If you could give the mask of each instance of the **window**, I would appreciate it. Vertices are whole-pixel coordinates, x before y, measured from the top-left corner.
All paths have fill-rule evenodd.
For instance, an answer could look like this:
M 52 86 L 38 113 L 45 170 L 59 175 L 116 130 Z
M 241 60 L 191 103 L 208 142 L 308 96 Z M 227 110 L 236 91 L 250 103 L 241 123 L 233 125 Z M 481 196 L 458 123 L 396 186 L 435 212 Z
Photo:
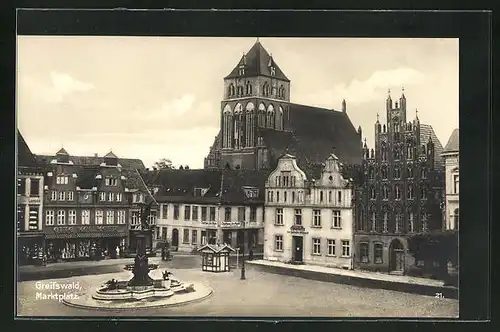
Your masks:
M 210 221 L 215 221 L 216 211 L 215 207 L 210 207 Z
M 57 176 L 56 179 L 56 184 L 68 184 L 69 178 L 68 176 Z
M 369 247 L 368 243 L 360 243 L 359 248 L 360 257 L 360 261 L 363 263 L 368 263 L 369 261 Z
M 370 188 L 370 199 L 376 199 L 376 191 L 375 187 L 371 187 L 373 188 Z
M 458 229 L 459 221 L 459 208 L 455 208 L 457 209 L 454 209 L 453 218 L 453 224 L 451 228 L 454 229 Z
M 30 184 L 30 196 L 37 197 L 39 196 L 40 185 L 40 181 L 37 179 L 31 179 Z
M 408 220 L 409 232 L 414 232 L 414 216 L 413 212 L 409 211 L 411 212 L 408 212 Z
M 455 175 L 457 174 L 453 175 L 453 194 L 459 194 L 459 175 Z
M 207 207 L 201 207 L 201 217 L 202 221 L 206 221 L 208 220 L 207 217 Z
M 379 243 L 375 243 L 374 246 L 374 263 L 379 264 L 383 263 L 383 245 Z
M 341 203 L 342 201 L 342 191 L 338 191 L 338 203 Z
M 246 220 L 245 215 L 245 207 L 238 207 L 238 221 L 242 221 L 244 222 Z
M 393 149 L 394 155 L 394 160 L 399 160 L 400 158 L 400 148 L 398 147 L 394 147 L 394 151 Z
M 393 170 L 393 175 L 394 179 L 400 179 L 401 173 L 399 167 L 395 167 Z
M 50 225 L 48 226 L 54 225 L 54 211 L 52 210 L 47 210 L 46 212 L 46 216 L 45 221 L 46 219 L 46 225 Z
M 402 231 L 402 220 L 401 215 L 400 213 L 396 213 L 395 218 L 395 232 L 398 233 Z
M 132 212 L 131 221 L 131 225 L 137 225 L 139 224 L 140 216 L 140 212 L 138 211 L 132 211 L 131 214 Z
M 376 215 L 375 211 L 372 211 L 371 214 L 371 231 L 376 231 Z
M 270 68 L 270 72 L 271 76 L 275 76 L 276 72 L 276 71 L 275 67 L 271 66 Z
M 81 221 L 82 225 L 89 225 L 90 223 L 90 210 L 82 210 L 81 213 Z
M 57 213 L 57 225 L 64 225 L 65 223 L 65 211 L 63 210 L 58 210 Z
M 394 187 L 395 199 L 401 199 L 401 194 L 399 185 L 396 184 Z
M 407 177 L 409 178 L 413 178 L 413 169 L 411 165 L 410 164 L 407 168 Z
M 26 179 L 22 179 L 18 178 L 17 181 L 18 181 L 18 185 L 17 194 L 20 195 L 24 196 L 26 193 Z
M 345 257 L 350 257 L 350 241 L 348 240 L 342 240 L 342 256 Z
M 95 213 L 95 223 L 96 225 L 100 225 L 103 224 L 103 211 L 101 210 L 96 210 Z M 137 217 L 138 219 L 138 214 Z
M 110 192 L 109 194 L 108 192 L 108 201 L 113 202 L 114 200 L 114 193 Z
M 65 199 L 65 192 L 61 191 L 60 193 L 59 191 L 59 199 L 60 201 L 64 201 Z
M 189 244 L 189 229 L 184 229 L 183 232 L 183 243 L 188 244 Z
M 192 209 L 192 220 L 194 221 L 198 221 L 198 206 L 193 206 Z
M 179 205 L 175 204 L 174 207 L 174 220 L 178 220 L 179 218 Z
M 73 201 L 74 199 L 74 192 L 70 191 L 68 192 L 67 193 L 68 201 Z
M 335 228 L 341 228 L 341 211 L 339 210 L 333 210 L 332 213 L 332 227 Z
M 191 218 L 191 207 L 190 205 L 186 205 L 185 207 L 184 216 L 184 220 L 190 220 Z
M 150 225 L 154 225 L 156 223 L 156 219 L 157 215 L 156 211 L 151 211 L 149 215 L 147 217 L 147 223 Z
M 386 211 L 384 211 L 383 218 L 383 232 L 386 233 L 388 232 L 388 212 Z
M 292 203 L 295 203 L 296 198 L 295 193 L 295 191 L 293 191 L 292 194 Z
M 75 225 L 76 223 L 76 212 L 75 210 L 71 210 L 69 211 L 68 212 L 68 225 Z
M 105 184 L 108 186 L 117 186 L 117 179 L 115 178 L 106 178 L 105 180 Z
M 168 204 L 162 204 L 162 217 L 165 219 L 169 218 L 168 217 Z
M 319 238 L 313 238 L 313 254 L 316 255 L 320 255 L 321 253 L 321 239 Z
M 231 207 L 226 207 L 225 210 L 225 216 L 224 220 L 227 222 L 230 222 L 231 220 Z
M 413 157 L 413 148 L 412 146 L 408 146 L 407 149 L 407 157 L 408 159 L 412 159 Z
M 421 199 L 426 199 L 427 197 L 427 192 L 426 187 L 423 187 L 422 185 L 421 189 L 420 194 L 421 192 Z
M 57 199 L 57 191 L 52 191 L 51 194 L 51 199 L 52 201 L 56 201 Z
M 387 150 L 385 146 L 386 145 L 382 145 L 381 153 L 382 159 L 382 161 L 387 161 Z
M 272 191 L 268 191 L 268 202 L 273 202 L 273 193 Z
M 99 195 L 99 201 L 105 201 L 106 197 L 106 193 L 104 192 L 100 192 Z
M 389 191 L 387 186 L 385 184 L 382 188 L 382 196 L 384 200 L 387 200 L 389 197 Z
M 427 215 L 425 211 L 423 211 L 422 214 L 421 218 L 422 222 L 422 231 L 425 232 L 428 230 Z
M 387 179 L 388 177 L 387 166 L 382 166 L 381 171 L 382 180 L 383 179 Z
M 375 172 L 373 167 L 370 167 L 369 172 L 369 178 L 370 180 L 374 180 L 375 178 Z
M 285 190 L 284 195 L 284 201 L 286 204 L 287 200 L 287 193 Z
M 414 190 L 412 185 L 410 184 L 408 185 L 407 198 L 409 199 L 413 199 L 414 195 Z
M 106 224 L 113 224 L 114 222 L 114 211 L 106 211 Z
M 275 251 L 283 251 L 283 236 L 281 235 L 276 235 L 275 238 Z
M 280 192 L 278 190 L 276 193 L 276 202 L 279 202 L 280 200 L 280 194 L 279 196 Z
M 335 256 L 335 240 L 331 239 L 329 239 L 327 240 L 328 250 L 328 255 L 331 256 Z
M 283 208 L 276 208 L 276 215 L 275 224 L 278 225 L 283 225 Z
M 301 209 L 295 209 L 295 225 L 302 225 L 302 213 Z
M 321 227 L 321 210 L 313 210 L 313 227 Z
M 122 200 L 122 194 L 121 193 L 117 193 L 116 196 L 116 200 L 117 202 L 121 202 Z
M 191 243 L 193 244 L 197 244 L 197 230 L 192 230 L 192 236 Z
M 256 222 L 256 220 L 257 208 L 255 206 L 251 206 L 250 209 L 250 222 Z
M 320 191 L 320 201 L 322 204 L 323 200 L 323 195 L 324 197 L 323 192 L 324 191 Z
M 421 169 L 421 178 L 424 179 L 427 177 L 427 171 L 425 167 Z
M 117 211 L 117 224 L 125 224 L 125 212 L 124 210 L 121 210 Z

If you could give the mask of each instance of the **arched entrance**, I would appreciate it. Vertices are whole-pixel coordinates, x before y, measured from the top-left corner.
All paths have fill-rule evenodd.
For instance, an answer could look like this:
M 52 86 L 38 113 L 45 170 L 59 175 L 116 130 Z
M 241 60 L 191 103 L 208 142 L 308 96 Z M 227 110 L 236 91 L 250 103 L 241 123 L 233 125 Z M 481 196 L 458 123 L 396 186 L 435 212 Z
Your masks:
M 179 239 L 179 234 L 178 229 L 175 229 L 175 227 L 172 231 L 172 246 L 174 247 L 178 247 Z
M 389 269 L 390 271 L 399 272 L 404 272 L 405 266 L 405 256 L 404 247 L 400 240 L 396 239 L 394 239 L 391 243 L 389 249 Z

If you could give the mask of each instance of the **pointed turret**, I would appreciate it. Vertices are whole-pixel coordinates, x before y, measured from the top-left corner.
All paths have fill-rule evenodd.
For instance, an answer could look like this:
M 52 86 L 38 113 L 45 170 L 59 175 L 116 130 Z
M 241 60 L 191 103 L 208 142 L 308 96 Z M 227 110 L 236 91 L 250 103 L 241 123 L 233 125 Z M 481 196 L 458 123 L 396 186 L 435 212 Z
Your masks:
M 388 92 L 388 96 L 386 100 L 386 107 L 387 111 L 390 111 L 392 108 L 392 99 L 390 94 L 391 92 L 389 88 Z
M 342 104 L 342 112 L 346 113 L 346 103 L 345 99 L 343 99 Z
M 379 120 L 379 114 L 377 111 L 376 119 L 375 128 L 375 132 L 376 134 L 380 133 L 382 128 L 380 123 Z
M 399 102 L 401 110 L 405 111 L 406 109 L 406 98 L 404 92 L 405 90 L 403 86 L 402 89 L 402 94 L 400 98 L 400 104 Z

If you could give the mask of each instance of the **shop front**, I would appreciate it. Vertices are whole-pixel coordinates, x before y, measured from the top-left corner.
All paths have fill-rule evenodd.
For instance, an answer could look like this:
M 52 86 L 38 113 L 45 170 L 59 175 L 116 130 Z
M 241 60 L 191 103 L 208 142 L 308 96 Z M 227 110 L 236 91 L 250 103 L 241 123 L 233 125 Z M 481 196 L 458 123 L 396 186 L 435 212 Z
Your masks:
M 128 233 L 126 225 L 92 225 L 90 226 L 68 226 L 46 227 L 45 231 L 46 237 L 46 245 L 47 261 L 52 262 L 78 260 L 96 260 L 110 258 L 116 258 L 124 252 Z
M 43 249 L 45 245 L 45 235 L 41 232 L 23 232 L 18 234 L 18 239 L 17 243 L 18 249 L 18 261 L 19 265 L 38 265 L 42 263 L 43 253 Z

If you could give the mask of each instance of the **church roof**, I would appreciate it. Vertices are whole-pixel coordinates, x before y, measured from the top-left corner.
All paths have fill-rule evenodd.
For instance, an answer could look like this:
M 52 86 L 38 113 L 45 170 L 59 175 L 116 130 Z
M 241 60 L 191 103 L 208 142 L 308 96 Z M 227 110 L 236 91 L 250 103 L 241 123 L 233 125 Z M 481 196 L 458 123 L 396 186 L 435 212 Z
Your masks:
M 454 152 L 458 152 L 459 150 L 459 129 L 457 128 L 458 129 L 454 129 L 444 149 L 443 153 Z
M 258 76 L 265 76 L 274 77 L 286 81 L 290 81 L 279 67 L 274 61 L 272 57 L 265 49 L 259 41 L 257 41 L 248 52 L 249 53 L 244 54 L 238 63 L 228 76 L 225 77 L 225 79 L 240 77 L 239 73 L 239 69 L 240 65 L 245 65 L 245 75 L 243 75 L 247 77 Z M 275 74 L 271 75 L 270 69 L 271 65 L 275 68 Z
M 70 155 L 69 159 L 73 164 L 78 165 L 96 166 L 101 164 L 105 162 L 104 157 L 86 156 L 74 156 Z M 141 159 L 118 158 L 118 164 L 125 168 L 130 168 L 142 170 L 146 168 L 144 164 Z M 37 159 L 44 163 L 49 163 L 54 159 L 54 156 L 48 155 L 36 155 Z
M 420 124 L 420 144 L 427 144 L 430 138 L 434 144 L 434 159 L 436 166 L 440 167 L 444 167 L 444 161 L 441 156 L 443 152 L 443 147 L 437 136 L 434 131 L 431 125 L 424 124 Z
M 321 166 L 334 151 L 341 162 L 347 164 L 361 164 L 362 159 L 361 140 L 355 128 L 346 113 L 328 109 L 296 104 L 290 104 L 290 131 L 276 131 L 268 129 L 258 129 L 269 151 L 271 159 L 276 163 L 278 158 L 287 153 L 296 156 L 298 166 L 307 174 Z M 277 165 L 272 163 L 271 170 Z
M 32 153 L 23 137 L 19 131 L 18 129 L 17 131 L 18 147 L 17 151 L 18 161 L 18 166 L 34 166 L 36 165 L 36 161 L 33 154 Z

